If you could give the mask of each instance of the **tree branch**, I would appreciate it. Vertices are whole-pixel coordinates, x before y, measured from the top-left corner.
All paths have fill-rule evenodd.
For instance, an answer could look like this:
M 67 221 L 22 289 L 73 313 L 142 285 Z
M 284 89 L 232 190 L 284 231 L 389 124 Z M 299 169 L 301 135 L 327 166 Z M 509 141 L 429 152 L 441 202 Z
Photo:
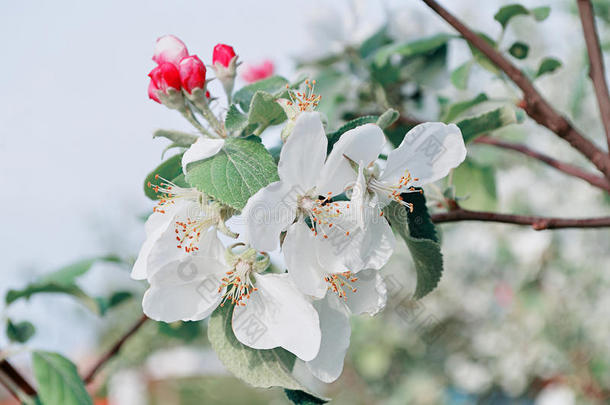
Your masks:
M 575 129 L 566 118 L 559 114 L 542 96 L 535 88 L 528 78 L 514 65 L 506 58 L 489 44 L 440 5 L 434 0 L 421 0 L 452 26 L 468 41 L 500 69 L 522 90 L 524 99 L 524 109 L 531 118 L 541 125 L 546 127 L 566 141 L 591 161 L 606 177 L 610 178 L 610 157 Z
M 515 151 L 536 159 L 558 170 L 567 174 L 584 180 L 594 186 L 610 192 L 610 181 L 603 177 L 585 171 L 577 166 L 559 161 L 549 156 L 533 150 L 524 145 L 503 141 L 487 136 L 481 136 L 473 141 L 474 143 L 492 145 L 501 148 Z
M 23 376 L 5 359 L 0 360 L 0 372 L 4 374 L 18 387 L 26 394 L 30 396 L 36 396 L 37 392 Z M 17 397 L 18 401 L 22 399 Z M 11 389 L 11 393 L 13 393 Z
M 594 11 L 590 0 L 578 0 L 578 7 L 586 44 L 590 64 L 589 71 L 589 75 L 593 83 L 602 121 L 606 134 L 609 151 L 610 149 L 610 98 L 607 84 L 605 76 L 604 64 L 595 22 Z
M 123 345 L 132 335 L 136 333 L 145 322 L 149 319 L 146 315 L 142 315 L 140 319 L 112 346 L 98 361 L 93 367 L 83 378 L 84 383 L 87 384 L 91 383 L 103 365 L 118 353 Z
M 593 228 L 610 227 L 610 217 L 586 218 L 580 219 L 518 215 L 479 211 L 473 211 L 459 208 L 443 213 L 432 214 L 431 218 L 434 223 L 442 223 L 464 221 L 474 221 L 493 222 L 532 226 L 533 229 L 538 230 L 569 228 Z

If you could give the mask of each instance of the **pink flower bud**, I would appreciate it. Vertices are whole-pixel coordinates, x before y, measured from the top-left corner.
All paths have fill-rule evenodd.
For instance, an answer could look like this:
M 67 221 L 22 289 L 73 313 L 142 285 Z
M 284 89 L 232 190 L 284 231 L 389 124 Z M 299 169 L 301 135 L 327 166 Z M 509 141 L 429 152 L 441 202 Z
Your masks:
M 167 89 L 172 88 L 179 91 L 181 88 L 180 74 L 176 66 L 171 63 L 164 63 L 153 69 L 149 74 L 150 79 L 151 77 L 151 82 L 149 86 L 149 97 L 154 100 L 159 102 L 159 93 L 167 94 Z M 150 95 L 154 93 L 154 97 Z
M 172 35 L 166 35 L 159 38 L 156 43 L 154 53 L 152 58 L 156 63 L 160 65 L 164 63 L 171 63 L 177 66 L 182 59 L 188 56 L 188 51 L 186 45 L 178 38 Z
M 273 62 L 269 60 L 264 60 L 261 64 L 257 65 L 245 65 L 241 73 L 241 76 L 246 82 L 251 83 L 264 79 L 271 76 L 274 71 L 274 66 Z
M 155 85 L 153 81 L 151 80 L 148 87 L 148 94 L 149 98 L 161 104 L 161 101 L 158 96 L 157 93 L 159 90 Z
M 235 51 L 231 46 L 223 44 L 218 44 L 214 47 L 213 54 L 212 63 L 214 64 L 218 63 L 226 68 L 228 67 L 231 61 L 236 55 Z
M 194 88 L 198 88 L 202 89 L 205 85 L 206 74 L 206 70 L 205 66 L 198 56 L 193 55 L 185 58 L 179 63 L 179 70 L 182 87 L 190 94 Z

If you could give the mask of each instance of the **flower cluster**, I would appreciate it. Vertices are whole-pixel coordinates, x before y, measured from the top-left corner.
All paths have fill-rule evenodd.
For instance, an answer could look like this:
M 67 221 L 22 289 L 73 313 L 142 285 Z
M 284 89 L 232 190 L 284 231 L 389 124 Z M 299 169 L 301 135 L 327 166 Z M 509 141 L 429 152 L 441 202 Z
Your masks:
M 143 308 L 148 317 L 167 322 L 205 319 L 219 307 L 232 306 L 232 327 L 237 340 L 254 349 L 284 348 L 298 357 L 314 377 L 326 382 L 334 381 L 340 375 L 351 332 L 349 318 L 353 314 L 376 314 L 386 305 L 386 289 L 379 271 L 392 256 L 396 239 L 382 209 L 395 201 L 410 209 L 414 208 L 402 199 L 405 193 L 420 192 L 417 188 L 444 177 L 464 160 L 466 151 L 458 126 L 439 123 L 424 123 L 411 130 L 400 145 L 380 161 L 380 155 L 386 144 L 383 130 L 375 124 L 365 124 L 344 132 L 327 155 L 328 140 L 320 113 L 315 111 L 319 97 L 312 95 L 309 81 L 304 92 L 288 89 L 290 99 L 275 100 L 286 110 L 290 132 L 285 133 L 277 167 L 277 180 L 251 194 L 241 213 L 198 188 L 160 177 L 151 186 L 159 196 L 158 205 L 146 223 L 146 238 L 133 269 L 132 278 L 149 280 L 150 286 L 144 297 Z M 158 41 L 153 60 L 159 64 L 151 73 L 151 87 L 157 100 L 171 107 L 167 100 L 182 90 L 186 96 L 205 89 L 205 67 L 196 55 L 189 56 L 185 45 L 175 37 L 167 36 Z M 224 150 L 232 137 L 220 131 L 216 137 L 203 134 L 182 155 L 182 171 L 188 177 L 191 164 L 211 159 Z M 217 78 L 224 81 L 237 62 L 232 47 L 218 45 L 214 50 L 213 65 Z M 238 238 L 225 222 L 234 215 L 242 218 L 245 228 L 235 243 L 225 247 L 219 235 Z M 280 249 L 286 266 L 279 272 L 269 271 L 269 253 Z M 254 319 L 262 331 L 253 336 L 248 326 Z M 223 119 L 203 115 L 213 127 Z M 229 101 L 233 84 L 224 87 Z M 303 98 L 314 101 L 299 104 Z M 295 103 L 307 107 L 294 109 Z

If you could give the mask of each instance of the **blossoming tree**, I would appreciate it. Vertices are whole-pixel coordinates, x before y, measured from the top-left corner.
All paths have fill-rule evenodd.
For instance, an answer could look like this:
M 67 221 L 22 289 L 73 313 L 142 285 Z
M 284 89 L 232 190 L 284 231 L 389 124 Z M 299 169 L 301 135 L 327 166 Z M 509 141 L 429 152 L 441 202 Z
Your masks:
M 489 221 L 531 226 L 536 230 L 572 227 L 589 228 L 610 226 L 610 217 L 562 218 L 499 213 L 461 208 L 463 195 L 457 194 L 450 176 L 464 164 L 474 180 L 483 171 L 467 158 L 467 144 L 484 144 L 519 152 L 603 190 L 610 191 L 610 154 L 581 133 L 539 93 L 531 81 L 560 67 L 558 61 L 546 58 L 534 75 L 523 71 L 510 59 L 525 60 L 529 46 L 517 41 L 504 53 L 496 41 L 475 32 L 433 0 L 422 0 L 461 34 L 461 39 L 445 33 L 405 43 L 394 43 L 383 27 L 356 48 L 348 47 L 344 53 L 353 70 L 366 71 L 355 103 L 337 101 L 320 81 L 343 81 L 343 77 L 326 78 L 320 72 L 337 62 L 331 58 L 302 63 L 322 79 L 273 77 L 273 63 L 247 67 L 243 75 L 247 85 L 235 90 L 235 81 L 241 61 L 233 48 L 223 43 L 214 47 L 209 67 L 176 36 L 166 35 L 157 40 L 152 58 L 156 65 L 151 71 L 148 98 L 183 115 L 197 133 L 160 129 L 154 136 L 168 139 L 178 153 L 164 160 L 145 180 L 145 192 L 156 204 L 144 226 L 146 237 L 130 273 L 133 280 L 145 280 L 148 287 L 142 299 L 143 318 L 81 379 L 68 359 L 54 353 L 34 352 L 34 371 L 40 387 L 36 391 L 5 359 L 1 362 L 11 390 L 23 403 L 64 404 L 92 404 L 85 387 L 103 365 L 147 319 L 169 323 L 207 320 L 208 340 L 227 370 L 254 387 L 282 387 L 294 403 L 324 403 L 318 382 L 329 383 L 339 379 L 350 340 L 352 315 L 375 315 L 385 308 L 389 292 L 380 271 L 389 261 L 398 243 L 406 243 L 418 275 L 413 297 L 422 298 L 438 286 L 444 267 L 436 224 L 459 221 Z M 449 40 L 467 40 L 474 57 L 450 74 L 457 88 L 466 87 L 470 70 L 475 63 L 513 84 L 523 92 L 517 106 L 506 105 L 463 119 L 465 112 L 489 100 L 483 92 L 476 98 L 451 104 L 444 99 L 438 121 L 426 122 L 413 118 L 406 107 L 421 96 L 413 66 L 433 66 L 445 57 Z M 599 173 L 562 162 L 522 145 L 501 141 L 488 135 L 497 129 L 524 121 L 526 115 L 558 136 L 583 155 Z M 59 292 L 73 295 L 101 314 L 129 297 L 121 292 L 105 299 L 85 297 L 74 281 L 93 264 L 88 261 L 56 273 L 51 278 L 7 295 L 7 304 L 38 292 Z M 598 103 L 610 146 L 610 102 L 590 2 L 581 0 L 579 5 Z M 520 5 L 504 6 L 494 17 L 504 27 L 518 14 L 544 21 L 550 10 L 545 7 L 529 10 Z M 267 148 L 260 139 L 269 127 L 282 126 L 280 144 Z M 15 340 L 25 342 L 33 332 L 29 324 L 8 322 Z M 215 95 L 207 88 L 211 79 L 220 81 L 224 93 Z

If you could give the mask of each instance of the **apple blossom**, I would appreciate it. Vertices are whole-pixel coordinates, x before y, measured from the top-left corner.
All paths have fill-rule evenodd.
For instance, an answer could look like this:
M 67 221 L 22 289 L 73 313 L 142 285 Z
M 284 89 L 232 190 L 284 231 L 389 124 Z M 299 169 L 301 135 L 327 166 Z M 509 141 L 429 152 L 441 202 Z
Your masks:
M 132 270 L 131 277 L 135 279 L 144 279 L 150 276 L 169 262 L 177 260 L 191 253 L 199 250 L 199 240 L 209 229 L 218 230 L 230 236 L 236 236 L 225 226 L 224 221 L 233 213 L 227 208 L 215 202 L 210 202 L 207 196 L 194 188 L 186 188 L 180 187 L 169 181 L 158 177 L 162 182 L 158 185 L 149 184 L 160 196 L 159 202 L 146 222 L 145 226 L 146 238 Z
M 179 62 L 179 71 L 182 87 L 187 93 L 192 93 L 193 89 L 204 89 L 206 82 L 206 70 L 205 66 L 198 56 L 194 55 L 186 57 Z
M 301 91 L 290 89 L 288 85 L 286 86 L 289 98 L 279 98 L 277 101 L 283 109 L 287 117 L 287 122 L 282 130 L 281 135 L 282 140 L 285 141 L 291 134 L 297 119 L 301 113 L 315 111 L 321 99 L 321 96 L 314 93 L 315 80 L 311 81 L 305 80 L 305 90 Z
M 246 221 L 246 233 L 252 246 L 261 251 L 270 251 L 276 248 L 281 233 L 286 231 L 283 248 L 289 275 L 303 293 L 322 299 L 328 288 L 343 296 L 339 288 L 344 278 L 351 279 L 353 274 L 364 268 L 378 269 L 384 265 L 392 254 L 395 241 L 393 234 L 382 225 L 386 219 L 367 217 L 367 230 L 357 229 L 357 225 L 353 219 L 349 202 L 331 202 L 330 198 L 343 192 L 347 184 L 337 161 L 347 161 L 343 156 L 331 154 L 326 160 L 327 139 L 318 113 L 305 111 L 296 121 L 293 133 L 282 149 L 278 166 L 280 181 L 272 183 L 259 191 L 249 199 L 242 213 Z M 364 159 L 374 159 L 365 152 L 371 149 L 363 146 Z
M 266 60 L 261 63 L 257 65 L 251 64 L 246 65 L 242 68 L 241 75 L 245 82 L 251 83 L 267 78 L 273 75 L 275 66 L 271 60 Z
M 150 287 L 144 296 L 143 303 L 144 312 L 152 319 L 170 322 L 181 320 L 200 320 L 209 316 L 217 307 L 229 302 L 233 305 L 232 325 L 235 336 L 242 343 L 255 349 L 268 349 L 283 347 L 305 361 L 313 360 L 319 352 L 321 336 L 318 313 L 306 297 L 299 293 L 287 274 L 261 274 L 268 265 L 268 255 L 260 259 L 255 249 L 249 248 L 238 254 L 233 253 L 232 247 L 226 250 L 225 255 L 219 254 L 224 249 L 215 233 L 208 232 L 201 242 L 201 247 L 206 250 L 204 254 L 193 254 L 168 263 L 149 277 Z M 254 340 L 248 333 L 247 323 L 253 319 L 264 326 L 264 332 Z
M 152 59 L 158 64 L 170 63 L 176 66 L 179 64 L 182 59 L 188 56 L 188 51 L 186 45 L 174 35 L 166 35 L 157 39 Z

